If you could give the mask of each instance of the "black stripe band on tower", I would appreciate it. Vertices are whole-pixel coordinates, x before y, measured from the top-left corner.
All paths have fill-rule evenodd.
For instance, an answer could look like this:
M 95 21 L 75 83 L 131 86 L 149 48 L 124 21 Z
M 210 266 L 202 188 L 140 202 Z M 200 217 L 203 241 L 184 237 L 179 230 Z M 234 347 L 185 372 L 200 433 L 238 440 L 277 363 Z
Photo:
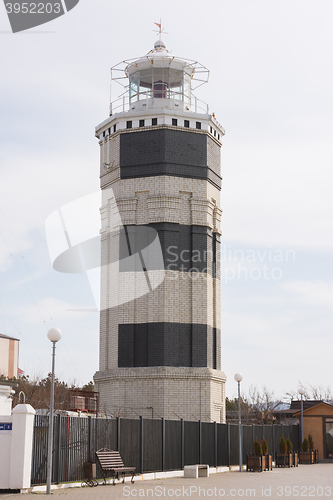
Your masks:
M 148 270 L 155 270 L 164 268 L 165 270 L 187 272 L 202 272 L 207 273 L 214 277 L 219 277 L 219 257 L 220 235 L 214 232 L 209 228 L 205 226 L 191 225 L 184 225 L 163 222 L 161 223 L 153 223 L 145 226 L 127 225 L 119 232 L 119 250 L 120 272 L 138 271 L 142 271 L 142 266 L 138 259 L 129 259 L 127 258 L 136 254 L 141 254 L 144 249 L 148 249 L 158 235 L 159 242 L 164 260 L 156 258 L 156 254 L 147 252 L 148 255 L 145 261 L 145 268 Z
M 218 350 L 216 343 L 216 329 L 208 325 L 200 324 L 165 323 L 147 323 L 143 324 L 137 323 L 135 324 L 119 324 L 118 335 L 118 367 L 125 367 L 161 366 L 188 367 L 207 367 L 215 368 L 219 365 Z
M 124 133 L 120 135 L 120 179 L 128 179 L 138 177 L 144 177 L 164 175 L 207 180 L 221 190 L 221 183 L 219 155 L 213 153 L 221 148 L 211 137 L 204 133 L 187 132 L 165 128 L 162 129 Z

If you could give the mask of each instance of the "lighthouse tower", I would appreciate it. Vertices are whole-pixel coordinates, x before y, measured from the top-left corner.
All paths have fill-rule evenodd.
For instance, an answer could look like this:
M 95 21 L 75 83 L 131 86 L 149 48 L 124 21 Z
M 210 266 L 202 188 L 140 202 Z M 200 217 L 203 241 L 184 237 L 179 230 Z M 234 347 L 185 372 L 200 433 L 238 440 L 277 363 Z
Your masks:
M 120 99 L 110 104 L 110 116 L 95 128 L 100 147 L 100 175 L 102 191 L 100 353 L 99 371 L 94 376 L 96 389 L 100 394 L 100 411 L 117 416 L 132 417 L 136 416 L 225 422 L 225 374 L 221 371 L 220 296 L 220 193 L 221 187 L 220 152 L 224 130 L 205 105 L 194 96 L 193 90 L 208 80 L 209 71 L 197 62 L 176 57 L 169 52 L 160 37 L 153 49 L 141 58 L 123 62 L 112 68 L 112 80 L 125 86 Z

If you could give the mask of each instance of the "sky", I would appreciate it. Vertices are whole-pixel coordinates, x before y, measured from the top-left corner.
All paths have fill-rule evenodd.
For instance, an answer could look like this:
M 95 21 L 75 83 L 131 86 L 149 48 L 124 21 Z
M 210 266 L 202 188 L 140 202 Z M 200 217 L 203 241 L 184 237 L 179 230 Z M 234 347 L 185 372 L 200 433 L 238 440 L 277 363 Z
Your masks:
M 87 278 L 84 274 L 62 274 L 54 270 L 49 256 L 44 223 L 51 213 L 68 203 L 99 190 L 99 149 L 93 128 L 108 117 L 110 67 L 125 59 L 143 56 L 152 48 L 156 38 L 154 22 L 161 20 L 167 34 L 163 37 L 168 49 L 177 56 L 197 60 L 210 70 L 209 82 L 195 91 L 196 95 L 208 104 L 226 131 L 222 149 L 222 266 L 221 289 L 222 319 L 222 368 L 227 376 L 226 394 L 234 398 L 237 388 L 233 376 L 237 371 L 243 374 L 242 391 L 247 392 L 250 386 L 267 387 L 278 397 L 298 388 L 300 383 L 332 388 L 333 276 L 332 262 L 333 104 L 333 38 L 331 25 L 333 5 L 329 0 L 312 1 L 222 0 L 181 2 L 80 0 L 79 4 L 65 15 L 49 23 L 20 33 L 12 34 L 4 6 L 0 5 L 0 282 L 0 332 L 20 339 L 20 368 L 32 377 L 45 375 L 51 370 L 51 345 L 46 335 L 49 328 L 57 326 L 64 334 L 57 346 L 56 372 L 59 379 L 80 384 L 88 383 L 98 369 L 99 319 Z M 122 92 L 113 88 L 113 100 Z

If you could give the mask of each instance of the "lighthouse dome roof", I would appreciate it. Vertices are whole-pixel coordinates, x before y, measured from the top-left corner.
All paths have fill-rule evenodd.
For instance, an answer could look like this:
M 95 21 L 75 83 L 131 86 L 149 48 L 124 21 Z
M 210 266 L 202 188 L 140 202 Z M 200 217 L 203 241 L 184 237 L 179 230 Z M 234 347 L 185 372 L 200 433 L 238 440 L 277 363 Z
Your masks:
M 157 50 L 164 50 L 162 49 L 166 50 L 166 44 L 161 40 L 157 40 L 154 44 L 154 49 Z
M 132 75 L 135 71 L 151 68 L 151 66 L 158 68 L 171 68 L 179 70 L 184 70 L 185 66 L 187 65 L 187 61 L 176 57 L 167 50 L 166 45 L 162 40 L 157 40 L 154 45 L 154 49 L 150 51 L 144 56 L 136 60 L 130 62 L 127 66 L 125 70 L 128 76 Z

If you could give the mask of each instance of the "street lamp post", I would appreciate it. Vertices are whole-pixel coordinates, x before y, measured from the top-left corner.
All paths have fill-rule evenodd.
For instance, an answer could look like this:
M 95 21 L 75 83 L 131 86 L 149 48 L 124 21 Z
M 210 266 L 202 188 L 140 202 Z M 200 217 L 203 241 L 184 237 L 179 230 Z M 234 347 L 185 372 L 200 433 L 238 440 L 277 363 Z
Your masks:
M 60 340 L 62 335 L 60 330 L 57 328 L 51 328 L 47 334 L 48 339 L 52 342 L 52 369 L 51 388 L 50 405 L 49 426 L 48 447 L 47 470 L 47 486 L 46 493 L 49 494 L 51 493 L 52 461 L 53 434 L 53 417 L 54 395 L 54 380 L 55 358 L 55 351 L 56 343 Z
M 239 430 L 239 467 L 241 473 L 242 471 L 242 436 L 241 421 L 241 417 L 240 396 L 240 381 L 241 383 L 243 377 L 240 373 L 236 373 L 234 376 L 235 381 L 238 383 L 238 410 Z
M 302 388 L 301 387 L 298 391 L 301 396 L 301 420 L 302 438 L 302 444 L 304 440 L 304 433 L 303 416 L 303 397 L 305 393 L 305 390 Z

